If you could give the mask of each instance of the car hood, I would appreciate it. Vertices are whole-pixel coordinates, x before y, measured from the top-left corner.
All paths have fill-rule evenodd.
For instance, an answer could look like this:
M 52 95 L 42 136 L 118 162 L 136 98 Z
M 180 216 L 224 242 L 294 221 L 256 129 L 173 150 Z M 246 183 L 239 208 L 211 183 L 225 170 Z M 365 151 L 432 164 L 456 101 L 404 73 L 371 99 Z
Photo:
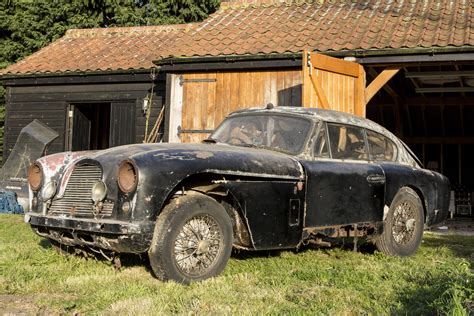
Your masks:
M 117 171 L 121 162 L 127 159 L 133 160 L 138 167 L 141 179 L 155 176 L 158 172 L 172 182 L 192 174 L 201 173 L 213 173 L 274 178 L 286 179 L 304 179 L 303 169 L 296 157 L 275 151 L 235 146 L 223 144 L 192 144 L 160 143 L 158 144 L 137 144 L 125 145 L 99 151 L 67 152 L 55 154 L 43 157 L 38 160 L 42 166 L 47 181 L 56 180 L 60 185 L 60 194 L 61 196 L 75 165 L 79 162 L 96 161 L 102 165 L 104 179 L 111 184 L 115 182 Z
M 191 144 L 161 143 L 159 144 L 142 144 L 126 145 L 87 154 L 82 158 L 89 158 L 100 162 L 103 166 L 118 165 L 123 160 L 130 159 L 136 162 L 139 166 L 156 168 L 168 170 L 187 168 L 190 173 L 215 171 L 251 173 L 295 177 L 302 177 L 302 170 L 299 163 L 295 157 L 275 151 L 222 144 Z

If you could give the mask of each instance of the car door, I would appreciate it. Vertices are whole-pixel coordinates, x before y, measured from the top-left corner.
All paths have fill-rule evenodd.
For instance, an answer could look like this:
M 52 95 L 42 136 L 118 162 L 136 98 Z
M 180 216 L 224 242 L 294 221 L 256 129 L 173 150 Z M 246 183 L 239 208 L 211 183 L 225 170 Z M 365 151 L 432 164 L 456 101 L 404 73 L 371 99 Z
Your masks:
M 384 190 L 385 179 L 383 170 L 379 164 L 369 161 L 369 154 L 365 132 L 363 128 L 348 125 L 331 123 L 321 123 L 314 145 L 314 159 L 301 161 L 307 173 L 306 198 L 306 208 L 305 227 L 318 227 L 377 221 L 382 219 Z

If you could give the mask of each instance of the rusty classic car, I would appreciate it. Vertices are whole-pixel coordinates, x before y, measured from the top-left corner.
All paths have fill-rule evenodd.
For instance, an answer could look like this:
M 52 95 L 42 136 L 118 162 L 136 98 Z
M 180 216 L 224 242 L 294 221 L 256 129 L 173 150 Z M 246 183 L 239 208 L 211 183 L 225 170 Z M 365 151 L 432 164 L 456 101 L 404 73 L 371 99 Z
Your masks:
M 407 146 L 386 129 L 367 119 L 329 110 L 268 106 L 264 108 L 243 110 L 230 114 L 203 144 L 160 143 L 128 145 L 95 152 L 69 152 L 50 155 L 37 160 L 29 169 L 30 211 L 25 214 L 25 220 L 37 234 L 49 239 L 56 245 L 94 250 L 108 256 L 121 253 L 147 253 L 155 276 L 161 279 L 187 283 L 215 276 L 222 272 L 234 248 L 248 250 L 292 249 L 311 242 L 325 244 L 345 238 L 357 244 L 370 242 L 387 255 L 409 256 L 415 253 L 421 241 L 424 227 L 443 221 L 447 217 L 449 198 L 449 182 L 443 175 L 423 168 Z

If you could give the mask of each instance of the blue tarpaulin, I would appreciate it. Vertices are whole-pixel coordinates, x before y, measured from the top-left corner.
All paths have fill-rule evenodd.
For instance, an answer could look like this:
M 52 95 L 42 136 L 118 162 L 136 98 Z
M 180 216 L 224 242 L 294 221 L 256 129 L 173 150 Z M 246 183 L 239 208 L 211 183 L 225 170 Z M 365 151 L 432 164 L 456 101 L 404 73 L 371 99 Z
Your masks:
M 15 193 L 10 191 L 0 190 L 0 213 L 11 214 L 22 214 L 25 212 L 20 204 L 18 204 L 17 198 Z

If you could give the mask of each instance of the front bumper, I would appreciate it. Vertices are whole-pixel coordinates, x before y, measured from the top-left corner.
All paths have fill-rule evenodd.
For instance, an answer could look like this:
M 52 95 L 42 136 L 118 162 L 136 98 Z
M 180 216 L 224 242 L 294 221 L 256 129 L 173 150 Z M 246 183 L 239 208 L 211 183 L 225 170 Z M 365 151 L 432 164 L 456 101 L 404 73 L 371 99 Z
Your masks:
M 116 252 L 131 253 L 141 253 L 147 251 L 150 245 L 152 240 L 155 222 L 145 221 L 126 222 L 117 220 L 109 219 L 76 218 L 52 216 L 45 216 L 37 213 L 29 212 L 25 214 L 25 222 L 30 224 L 32 228 L 38 235 L 55 240 L 62 244 L 69 246 L 84 246 L 104 249 Z

